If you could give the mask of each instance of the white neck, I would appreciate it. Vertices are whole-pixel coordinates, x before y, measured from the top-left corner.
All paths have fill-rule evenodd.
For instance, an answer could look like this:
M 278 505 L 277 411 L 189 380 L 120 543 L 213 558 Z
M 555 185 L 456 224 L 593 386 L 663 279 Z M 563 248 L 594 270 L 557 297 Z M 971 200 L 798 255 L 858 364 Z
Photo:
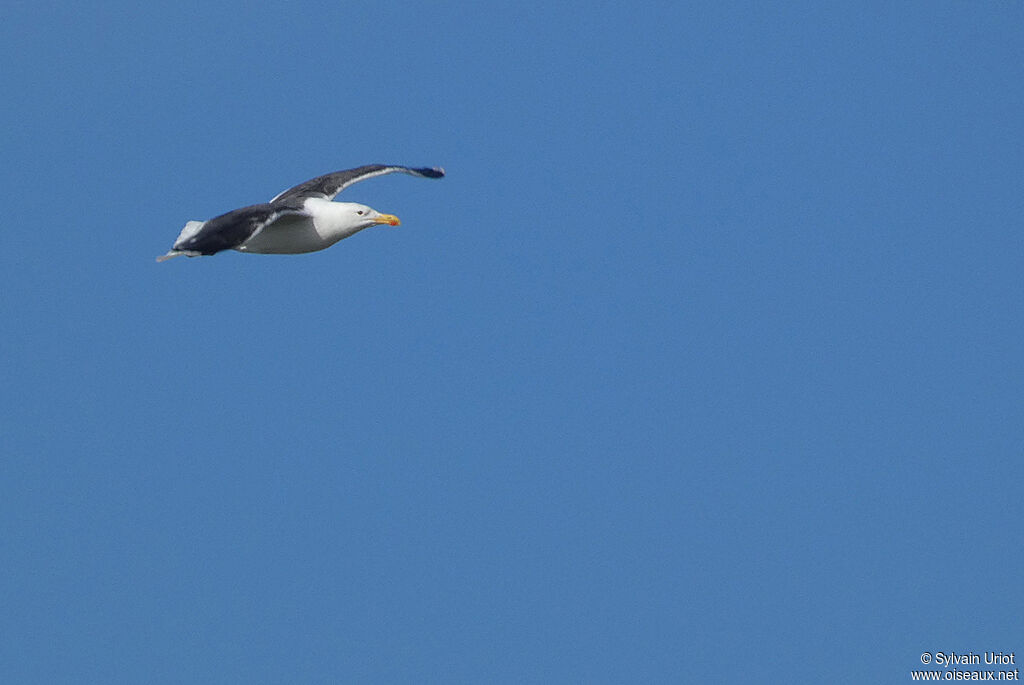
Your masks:
M 360 221 L 352 212 L 353 203 L 346 203 L 334 202 L 320 198 L 308 198 L 304 204 L 304 208 L 312 217 L 316 231 L 326 241 L 333 243 L 350 236 L 374 223 L 368 221 Z

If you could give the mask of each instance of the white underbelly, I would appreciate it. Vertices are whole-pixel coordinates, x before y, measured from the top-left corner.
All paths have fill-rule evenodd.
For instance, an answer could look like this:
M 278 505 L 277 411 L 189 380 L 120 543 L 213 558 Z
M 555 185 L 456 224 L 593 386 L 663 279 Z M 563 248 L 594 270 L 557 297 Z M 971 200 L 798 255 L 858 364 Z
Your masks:
M 338 238 L 325 236 L 318 232 L 314 222 L 310 217 L 287 217 L 282 217 L 235 249 L 245 252 L 272 254 L 291 254 L 312 252 L 324 249 L 337 242 Z

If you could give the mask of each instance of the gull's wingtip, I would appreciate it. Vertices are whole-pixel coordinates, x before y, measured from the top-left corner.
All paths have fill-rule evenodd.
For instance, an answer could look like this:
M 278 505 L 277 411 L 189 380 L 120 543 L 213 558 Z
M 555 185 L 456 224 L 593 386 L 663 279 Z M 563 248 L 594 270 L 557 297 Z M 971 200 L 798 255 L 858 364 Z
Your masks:
M 421 168 L 415 169 L 416 172 L 425 177 L 430 178 L 441 178 L 445 176 L 445 170 L 441 167 L 425 167 Z

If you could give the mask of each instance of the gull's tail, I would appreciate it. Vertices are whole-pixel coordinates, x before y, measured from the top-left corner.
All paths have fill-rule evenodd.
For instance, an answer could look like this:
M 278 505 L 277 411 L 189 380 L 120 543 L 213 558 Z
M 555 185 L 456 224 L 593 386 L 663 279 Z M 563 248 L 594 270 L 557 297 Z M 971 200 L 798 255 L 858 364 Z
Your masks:
M 199 256 L 200 253 L 186 250 L 181 250 L 175 249 L 184 241 L 195 235 L 201 229 L 205 222 L 197 221 L 189 221 L 183 228 L 170 251 L 163 255 L 156 258 L 156 262 L 162 262 L 178 256 L 184 255 L 192 257 Z

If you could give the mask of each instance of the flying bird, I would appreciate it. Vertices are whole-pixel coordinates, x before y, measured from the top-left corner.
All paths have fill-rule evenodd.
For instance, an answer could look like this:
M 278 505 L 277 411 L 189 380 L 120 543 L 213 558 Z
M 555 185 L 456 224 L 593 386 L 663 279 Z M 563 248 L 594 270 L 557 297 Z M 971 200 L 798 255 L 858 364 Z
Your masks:
M 208 220 L 187 222 L 169 252 L 156 259 L 162 261 L 181 255 L 192 257 L 210 255 L 229 249 L 250 253 L 295 254 L 322 250 L 370 226 L 385 224 L 396 226 L 401 223 L 397 216 L 382 213 L 362 204 L 332 201 L 343 189 L 357 182 L 377 176 L 399 172 L 427 178 L 441 178 L 446 174 L 441 167 L 412 168 L 403 166 L 374 164 L 336 172 L 317 177 L 282 192 L 266 203 L 253 205 L 234 210 Z

